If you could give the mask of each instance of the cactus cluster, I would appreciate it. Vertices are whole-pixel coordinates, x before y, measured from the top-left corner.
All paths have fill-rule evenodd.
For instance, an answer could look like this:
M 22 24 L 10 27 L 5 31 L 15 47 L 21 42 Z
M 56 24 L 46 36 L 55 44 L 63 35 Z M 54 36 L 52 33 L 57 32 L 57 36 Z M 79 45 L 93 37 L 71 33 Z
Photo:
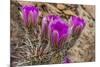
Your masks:
M 53 15 L 49 14 L 51 15 L 47 14 L 49 15 L 43 16 L 41 23 L 42 23 L 41 30 L 41 38 L 44 38 L 49 40 L 52 48 L 57 49 L 63 48 L 65 42 L 68 41 L 68 40 L 72 35 L 76 35 L 75 36 L 80 34 L 85 26 L 86 24 L 85 20 L 79 16 L 71 16 L 70 20 L 69 22 L 64 20 L 61 16 L 52 14 Z M 23 25 L 24 23 L 25 27 L 30 27 L 31 24 L 33 27 L 37 27 L 38 26 L 39 14 L 39 7 L 34 6 L 30 5 L 25 5 L 27 6 L 22 6 L 21 9 L 21 16 L 23 20 Z M 69 64 L 69 59 L 68 62 Z M 65 63 L 67 62 L 66 60 Z

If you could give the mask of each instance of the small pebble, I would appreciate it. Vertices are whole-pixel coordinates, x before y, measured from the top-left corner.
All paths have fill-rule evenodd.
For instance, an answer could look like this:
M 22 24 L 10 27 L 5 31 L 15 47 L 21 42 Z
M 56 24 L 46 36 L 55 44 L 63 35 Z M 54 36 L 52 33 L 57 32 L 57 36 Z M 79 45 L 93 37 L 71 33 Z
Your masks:
M 57 8 L 61 10 L 65 9 L 65 6 L 63 4 L 59 4 L 58 3 Z

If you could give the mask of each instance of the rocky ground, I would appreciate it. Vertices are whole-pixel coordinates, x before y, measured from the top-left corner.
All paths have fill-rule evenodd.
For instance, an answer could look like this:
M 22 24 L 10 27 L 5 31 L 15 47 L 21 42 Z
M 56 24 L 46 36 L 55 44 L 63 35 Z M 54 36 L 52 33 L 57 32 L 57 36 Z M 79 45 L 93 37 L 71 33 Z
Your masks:
M 90 62 L 95 61 L 95 6 L 93 5 L 84 5 L 66 4 L 48 3 L 32 2 L 18 1 L 12 0 L 11 3 L 11 19 L 10 26 L 11 40 L 10 38 L 11 44 L 11 66 L 13 67 L 27 65 L 32 65 L 49 64 L 56 64 L 63 63 L 64 57 L 66 56 L 70 59 L 72 63 L 78 62 Z M 52 50 L 52 47 L 51 49 L 49 41 L 45 39 L 41 39 L 40 37 L 42 36 L 40 35 L 41 29 L 41 21 L 43 17 L 44 16 L 48 14 L 55 14 L 60 16 L 67 21 L 69 21 L 70 16 L 74 15 L 83 17 L 86 21 L 86 25 L 81 34 L 78 38 L 73 41 L 69 41 L 69 45 L 67 45 L 64 49 L 57 51 Z M 33 33 L 31 28 L 27 33 L 23 24 L 21 23 L 23 22 L 20 15 L 20 8 L 22 5 L 26 5 L 27 4 L 35 5 L 39 7 L 40 7 L 40 14 L 39 21 L 38 26 L 39 24 L 39 30 L 37 34 L 38 35 L 34 35 L 34 31 Z M 67 42 L 66 44 L 68 44 Z

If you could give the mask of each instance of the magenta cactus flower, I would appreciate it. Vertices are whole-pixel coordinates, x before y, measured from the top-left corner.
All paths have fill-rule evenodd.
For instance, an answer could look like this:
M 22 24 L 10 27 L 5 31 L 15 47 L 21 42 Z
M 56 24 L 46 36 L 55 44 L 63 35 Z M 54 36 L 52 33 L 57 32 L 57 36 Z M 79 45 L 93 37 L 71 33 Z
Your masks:
M 70 31 L 70 27 L 68 26 L 67 22 L 66 22 L 60 18 L 56 19 L 49 24 L 49 31 L 48 35 L 49 35 L 52 46 L 52 47 L 57 48 L 62 48 L 64 43 L 65 41 L 66 43 L 66 41 L 69 37 L 71 33 Z
M 39 8 L 31 5 L 26 6 L 28 5 L 24 6 L 21 7 L 22 14 L 21 15 L 24 22 L 25 27 L 26 26 L 30 26 L 31 23 L 33 25 L 36 26 L 38 22 L 39 12 Z
M 61 18 L 57 15 L 48 15 L 44 17 L 43 16 L 42 23 L 42 38 L 45 37 L 43 38 L 48 38 L 48 27 L 50 22 L 55 20 L 56 19 Z
M 77 16 L 72 16 L 71 19 L 71 25 L 73 34 L 79 35 L 83 29 L 85 27 L 86 23 L 84 19 Z

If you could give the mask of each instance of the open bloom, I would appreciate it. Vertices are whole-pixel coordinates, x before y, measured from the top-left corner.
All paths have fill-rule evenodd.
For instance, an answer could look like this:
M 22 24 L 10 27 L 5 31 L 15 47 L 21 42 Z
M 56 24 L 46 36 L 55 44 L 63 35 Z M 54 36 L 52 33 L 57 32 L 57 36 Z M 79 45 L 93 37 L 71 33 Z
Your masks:
M 43 38 L 48 38 L 48 27 L 50 22 L 55 20 L 56 19 L 61 18 L 57 15 L 48 15 L 44 17 L 43 16 L 42 23 L 42 38 L 45 37 Z
M 85 27 L 86 23 L 84 19 L 77 16 L 72 16 L 71 19 L 71 25 L 73 34 L 78 35 L 80 34 L 84 27 Z
M 27 6 L 22 6 L 21 9 L 22 12 L 21 15 L 24 22 L 25 27 L 26 26 L 29 26 L 31 24 L 35 26 L 36 26 L 38 22 L 39 12 L 39 8 L 35 7 L 36 6 L 28 5 L 29 6 L 25 5 Z
M 48 34 L 50 38 L 51 43 L 54 48 L 59 48 L 63 47 L 64 42 L 69 38 L 70 34 L 71 34 L 70 29 L 66 21 L 65 21 L 60 18 L 57 19 L 53 21 L 49 24 L 49 33 Z

